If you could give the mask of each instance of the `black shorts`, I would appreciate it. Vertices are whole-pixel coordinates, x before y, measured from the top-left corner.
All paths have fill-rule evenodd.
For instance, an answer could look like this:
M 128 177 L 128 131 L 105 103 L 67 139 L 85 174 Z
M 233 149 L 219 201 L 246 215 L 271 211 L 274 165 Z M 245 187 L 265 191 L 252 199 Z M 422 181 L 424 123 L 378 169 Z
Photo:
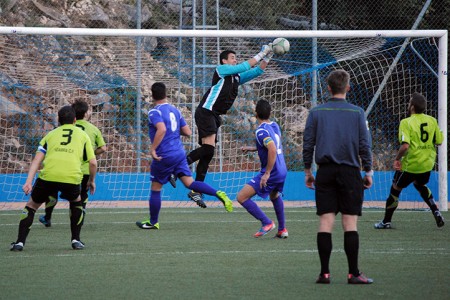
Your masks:
M 74 201 L 79 197 L 80 193 L 80 184 L 72 184 L 55 182 L 47 181 L 38 178 L 35 183 L 32 190 L 31 195 L 32 200 L 37 203 L 44 203 L 48 201 L 50 196 L 57 198 L 59 192 L 61 193 L 60 197 L 69 201 Z
M 317 172 L 315 182 L 315 195 L 316 199 L 317 215 L 321 215 L 327 213 L 338 213 L 361 216 L 364 193 L 363 181 L 360 172 L 359 168 L 344 165 L 332 164 L 326 164 L 324 165 L 320 165 Z
M 198 130 L 199 140 L 199 144 L 202 145 L 201 139 L 205 137 L 209 136 L 213 134 L 216 134 L 215 142 L 217 143 L 217 134 L 220 127 L 222 123 L 220 115 L 217 114 L 209 110 L 202 107 L 197 107 L 195 114 L 195 122 Z
M 410 184 L 414 182 L 418 185 L 422 186 L 427 184 L 429 181 L 430 176 L 431 172 L 421 173 L 417 174 L 400 171 L 395 171 L 394 177 L 393 179 L 393 183 L 402 189 L 407 187 Z

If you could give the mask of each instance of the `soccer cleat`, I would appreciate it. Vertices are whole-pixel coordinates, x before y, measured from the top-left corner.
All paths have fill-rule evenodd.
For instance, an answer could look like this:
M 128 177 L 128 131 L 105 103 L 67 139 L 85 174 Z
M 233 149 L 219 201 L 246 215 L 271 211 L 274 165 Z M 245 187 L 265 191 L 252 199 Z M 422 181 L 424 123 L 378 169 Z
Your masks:
M 84 248 L 84 244 L 82 242 L 75 239 L 73 239 L 71 243 L 72 244 L 72 248 L 75 250 L 82 250 Z
M 188 197 L 193 201 L 200 207 L 202 208 L 206 208 L 207 207 L 203 200 L 203 198 L 202 194 L 194 191 L 192 191 L 188 193 Z
M 10 251 L 16 251 L 14 252 L 21 251 L 23 250 L 23 243 L 21 242 L 13 243 L 15 242 L 11 243 Z
M 330 284 L 331 280 L 330 279 L 330 273 L 326 273 L 324 274 L 319 274 L 319 276 L 316 281 L 317 284 Z
M 173 174 L 171 174 L 169 179 L 169 183 L 171 184 L 173 188 L 176 188 L 176 183 L 177 177 Z
M 232 212 L 233 210 L 233 206 L 232 202 L 228 197 L 226 193 L 222 191 L 217 191 L 216 194 L 219 199 L 224 205 L 225 208 L 227 212 Z
M 47 220 L 44 215 L 42 215 L 39 217 L 39 221 L 46 227 L 51 227 L 51 220 Z
M 159 223 L 152 224 L 151 225 L 150 220 L 145 220 L 141 222 L 136 222 L 136 224 L 137 226 L 142 229 L 159 229 Z
M 441 213 L 439 212 L 441 211 L 435 211 L 434 214 L 433 214 L 436 221 L 437 227 L 441 228 L 442 227 L 445 225 L 444 219 Z
M 277 234 L 273 237 L 276 238 L 284 239 L 288 238 L 288 232 L 286 228 L 282 229 L 284 230 L 278 230 Z
M 373 283 L 373 279 L 369 278 L 367 278 L 364 274 L 360 272 L 358 276 L 354 276 L 353 274 L 348 274 L 348 284 L 369 284 Z
M 267 225 L 261 227 L 259 231 L 254 234 L 254 237 L 257 238 L 258 238 L 265 235 L 272 230 L 276 228 L 275 224 L 272 220 L 271 223 Z
M 378 222 L 380 223 L 375 223 L 374 226 L 375 229 L 392 229 L 391 224 L 390 222 L 384 223 L 383 222 L 383 221 Z

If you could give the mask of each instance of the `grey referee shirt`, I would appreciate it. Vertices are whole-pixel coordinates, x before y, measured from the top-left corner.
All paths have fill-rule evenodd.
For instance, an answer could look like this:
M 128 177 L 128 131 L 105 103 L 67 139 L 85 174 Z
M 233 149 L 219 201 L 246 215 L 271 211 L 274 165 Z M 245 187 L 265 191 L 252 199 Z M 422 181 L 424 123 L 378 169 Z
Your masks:
M 361 164 L 366 172 L 372 170 L 372 159 L 370 134 L 363 109 L 349 103 L 345 99 L 331 98 L 327 103 L 317 106 L 310 110 L 304 133 L 303 144 L 303 156 L 305 168 L 310 169 L 312 164 L 314 151 L 315 149 L 315 161 L 318 165 L 331 163 L 338 164 L 343 164 L 360 168 Z

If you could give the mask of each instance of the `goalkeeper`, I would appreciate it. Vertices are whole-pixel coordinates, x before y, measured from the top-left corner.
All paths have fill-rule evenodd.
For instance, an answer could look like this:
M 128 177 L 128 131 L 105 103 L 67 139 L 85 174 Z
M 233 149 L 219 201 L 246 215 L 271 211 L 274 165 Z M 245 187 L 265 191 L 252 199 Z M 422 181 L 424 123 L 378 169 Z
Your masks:
M 190 152 L 187 156 L 187 163 L 191 164 L 198 161 L 196 169 L 196 181 L 204 181 L 211 161 L 214 155 L 217 138 L 217 133 L 222 123 L 221 116 L 225 114 L 232 106 L 238 94 L 238 87 L 243 84 L 263 74 L 273 54 L 272 49 L 270 45 L 264 45 L 259 53 L 247 61 L 237 64 L 237 59 L 236 52 L 229 50 L 222 51 L 219 57 L 221 63 L 216 69 L 213 75 L 212 84 L 208 91 L 205 93 L 195 112 L 195 121 L 198 131 L 200 147 Z M 202 194 L 197 191 L 192 190 L 187 196 L 201 207 L 206 208 Z M 181 174 L 173 174 L 171 180 L 171 184 L 175 187 L 175 180 Z

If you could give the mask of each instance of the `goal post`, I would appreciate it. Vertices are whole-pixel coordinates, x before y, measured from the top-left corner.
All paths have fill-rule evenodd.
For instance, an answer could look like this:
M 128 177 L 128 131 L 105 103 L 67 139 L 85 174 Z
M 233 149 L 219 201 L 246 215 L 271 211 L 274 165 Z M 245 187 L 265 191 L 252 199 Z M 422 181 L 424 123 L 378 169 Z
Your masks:
M 156 81 L 164 81 L 168 87 L 170 100 L 181 109 L 190 126 L 195 129 L 192 113 L 211 80 L 213 70 L 217 63 L 218 49 L 235 49 L 240 61 L 247 60 L 257 53 L 262 45 L 278 37 L 287 38 L 291 43 L 291 51 L 283 56 L 275 56 L 263 75 L 242 86 L 233 108 L 224 117 L 218 146 L 206 180 L 216 187 L 224 190 L 233 198 L 241 187 L 258 171 L 259 162 L 256 156 L 240 154 L 239 147 L 253 142 L 254 120 L 254 103 L 261 98 L 267 99 L 274 107 L 273 118 L 281 124 L 289 172 L 285 193 L 286 203 L 298 203 L 302 206 L 314 205 L 312 192 L 305 189 L 302 176 L 303 167 L 301 154 L 304 123 L 315 92 L 319 104 L 327 99 L 325 76 L 333 69 L 342 68 L 350 72 L 352 88 L 349 101 L 366 109 L 371 107 L 368 115 L 374 146 L 374 187 L 366 192 L 366 205 L 370 207 L 383 207 L 392 179 L 392 156 L 398 147 L 397 134 L 399 121 L 406 116 L 407 99 L 414 91 L 424 93 L 430 103 L 427 112 L 437 118 L 445 139 L 439 148 L 436 168 L 432 173 L 430 189 L 438 196 L 441 210 L 448 210 L 447 78 L 448 30 L 290 31 L 256 30 L 177 30 L 16 27 L 0 27 L 0 51 L 2 58 L 0 73 L 2 85 L 0 121 L 0 152 L 2 163 L 0 173 L 0 210 L 27 201 L 21 190 L 38 138 L 56 126 L 55 114 L 60 106 L 71 102 L 76 97 L 84 97 L 92 107 L 92 121 L 104 134 L 111 150 L 99 158 L 99 189 L 92 199 L 113 203 L 118 201 L 146 203 L 149 195 L 149 141 L 146 126 L 146 110 L 152 105 L 149 95 L 150 85 Z M 190 205 L 184 186 L 173 190 L 165 185 L 163 192 L 163 201 L 175 201 L 176 206 Z M 400 199 L 413 203 L 412 209 L 426 208 L 417 192 L 405 190 Z M 197 147 L 195 136 L 184 140 L 187 152 Z M 317 64 L 312 64 L 313 40 L 317 40 Z M 218 202 L 206 198 L 214 206 Z M 142 106 L 137 104 L 142 96 Z

